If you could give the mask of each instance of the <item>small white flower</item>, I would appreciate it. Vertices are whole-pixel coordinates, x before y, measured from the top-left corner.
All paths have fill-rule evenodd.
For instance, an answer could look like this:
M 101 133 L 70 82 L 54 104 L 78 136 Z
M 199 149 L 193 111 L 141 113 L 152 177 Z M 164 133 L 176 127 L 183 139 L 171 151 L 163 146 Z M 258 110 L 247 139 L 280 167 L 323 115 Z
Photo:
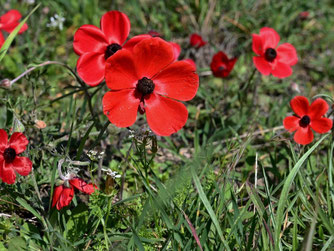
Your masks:
M 28 4 L 29 5 L 31 5 L 35 3 L 35 0 L 25 0 L 24 2 Z
M 122 176 L 116 172 L 111 170 L 112 169 L 102 169 L 104 168 L 100 169 L 108 174 L 107 175 L 114 179 L 116 178 L 120 178 Z
M 63 29 L 63 24 L 65 20 L 65 18 L 61 15 L 55 14 L 54 16 L 50 18 L 50 20 L 51 22 L 45 25 L 48 27 L 56 28 L 57 27 L 58 27 L 60 31 L 61 30 Z

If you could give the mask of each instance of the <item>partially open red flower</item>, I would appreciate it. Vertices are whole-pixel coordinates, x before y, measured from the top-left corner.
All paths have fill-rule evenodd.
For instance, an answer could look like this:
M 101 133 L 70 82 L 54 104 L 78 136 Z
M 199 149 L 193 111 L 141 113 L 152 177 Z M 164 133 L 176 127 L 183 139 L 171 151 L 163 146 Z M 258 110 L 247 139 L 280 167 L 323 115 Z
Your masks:
M 185 105 L 175 100 L 185 101 L 190 100 L 195 96 L 199 83 L 199 78 L 192 65 L 184 61 L 175 61 L 172 45 L 159 38 L 149 38 L 140 42 L 133 48 L 132 52 L 125 50 L 119 52 L 107 60 L 106 71 L 106 82 L 111 91 L 105 94 L 103 98 L 103 110 L 110 122 L 119 127 L 127 127 L 132 125 L 136 120 L 138 110 L 142 113 L 146 113 L 147 122 L 153 132 L 159 135 L 166 136 L 176 132 L 184 126 L 187 120 L 188 112 Z
M 290 101 L 290 105 L 295 114 L 294 116 L 289 116 L 284 119 L 283 124 L 285 128 L 290 132 L 296 131 L 294 138 L 295 142 L 299 144 L 305 145 L 311 143 L 313 140 L 313 133 L 311 129 L 318 133 L 325 133 L 329 131 L 332 127 L 332 120 L 327 118 L 323 117 L 327 111 L 329 107 L 327 103 L 323 99 L 319 98 L 314 101 L 309 105 L 308 99 L 302 96 L 296 96 Z
M 193 33 L 195 34 L 191 34 L 190 39 L 190 45 L 194 47 L 199 48 L 205 45 L 206 44 L 208 43 L 202 39 L 204 38 L 202 38 L 199 34 Z
M 74 179 L 66 180 L 63 185 L 57 186 L 55 187 L 53 196 L 52 207 L 56 206 L 57 210 L 59 210 L 64 207 L 70 204 L 70 203 L 74 196 L 74 188 L 76 188 L 81 191 L 89 195 L 93 193 L 97 188 L 96 186 L 92 184 L 88 184 L 81 179 L 77 178 L 72 178 Z
M 294 47 L 289 43 L 285 43 L 278 46 L 279 40 L 280 42 L 280 37 L 276 31 L 271 28 L 265 27 L 260 30 L 260 35 L 252 34 L 253 40 L 252 49 L 258 56 L 253 57 L 253 61 L 256 67 L 263 75 L 267 75 L 271 74 L 276 77 L 280 78 L 284 78 L 290 76 L 292 72 L 291 66 L 295 65 L 298 61 L 297 53 Z
M 15 183 L 16 176 L 16 172 L 23 176 L 27 175 L 31 172 L 32 164 L 31 160 L 27 157 L 17 156 L 25 151 L 26 147 L 28 144 L 28 140 L 23 133 L 14 132 L 8 142 L 8 136 L 5 130 L 0 129 L 0 177 L 2 181 L 8 184 L 11 184 Z
M 91 86 L 95 86 L 104 80 L 105 70 L 105 63 L 107 59 L 123 48 L 132 48 L 136 43 L 145 38 L 150 37 L 149 35 L 141 35 L 134 37 L 124 44 L 124 43 L 128 36 L 130 31 L 130 22 L 128 17 L 124 13 L 117 11 L 110 11 L 102 16 L 100 23 L 101 29 L 93 25 L 83 25 L 77 30 L 74 36 L 73 47 L 76 54 L 80 56 L 77 62 L 77 70 L 79 75 L 85 83 Z
M 17 10 L 11 10 L 9 11 L 0 17 L 0 30 L 3 30 L 9 33 L 11 32 L 19 25 L 21 17 L 22 17 L 19 11 Z M 19 32 L 19 34 L 23 33 L 28 27 L 29 26 L 25 23 L 21 28 Z
M 221 51 L 220 51 L 214 55 L 211 62 L 210 66 L 214 76 L 224 78 L 228 76 L 233 68 L 237 60 L 237 58 L 235 58 L 229 59 L 225 53 Z

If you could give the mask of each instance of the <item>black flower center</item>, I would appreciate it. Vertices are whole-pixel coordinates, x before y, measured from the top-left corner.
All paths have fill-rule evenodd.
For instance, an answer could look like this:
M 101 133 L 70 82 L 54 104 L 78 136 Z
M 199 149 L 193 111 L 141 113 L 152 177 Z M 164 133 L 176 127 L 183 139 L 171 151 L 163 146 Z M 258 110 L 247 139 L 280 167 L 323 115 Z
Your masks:
M 224 66 L 219 66 L 218 71 L 222 71 L 226 70 L 226 67 Z
M 152 80 L 147 78 L 148 77 L 143 77 L 143 78 L 139 80 L 136 86 L 136 90 L 141 94 L 142 94 L 144 98 L 144 96 L 150 94 L 154 91 L 155 85 Z
M 14 160 L 16 156 L 16 151 L 12 148 L 6 148 L 4 151 L 3 155 L 6 163 L 12 163 Z
M 307 115 L 305 115 L 300 119 L 299 124 L 301 127 L 307 127 L 309 125 L 310 121 L 310 117 Z
M 268 48 L 265 53 L 265 59 L 270 62 L 271 62 L 277 57 L 277 53 L 275 49 L 271 48 Z
M 123 48 L 119 45 L 120 44 L 114 43 L 109 45 L 108 45 L 106 50 L 105 53 L 105 59 L 107 59 L 119 50 Z

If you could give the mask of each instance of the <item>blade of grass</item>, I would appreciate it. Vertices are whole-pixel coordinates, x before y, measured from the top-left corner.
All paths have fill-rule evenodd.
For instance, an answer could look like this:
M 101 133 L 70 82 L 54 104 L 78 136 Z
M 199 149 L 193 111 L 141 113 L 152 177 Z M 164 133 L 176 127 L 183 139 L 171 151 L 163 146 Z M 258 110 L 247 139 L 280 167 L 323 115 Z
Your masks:
M 199 195 L 212 220 L 216 228 L 220 238 L 224 245 L 227 250 L 231 250 L 230 249 L 225 239 L 224 239 L 222 230 L 220 226 L 217 218 L 204 192 L 199 179 L 193 168 L 191 168 L 191 171 L 194 182 Z
M 283 219 L 285 204 L 286 204 L 290 189 L 295 177 L 297 174 L 299 170 L 303 165 L 305 161 L 310 155 L 320 144 L 329 134 L 328 134 L 326 135 L 325 135 L 308 150 L 298 161 L 295 165 L 286 179 L 281 193 L 279 202 L 278 203 L 276 219 L 275 236 L 275 249 L 276 251 L 281 250 L 280 236 L 281 228 L 283 223 Z

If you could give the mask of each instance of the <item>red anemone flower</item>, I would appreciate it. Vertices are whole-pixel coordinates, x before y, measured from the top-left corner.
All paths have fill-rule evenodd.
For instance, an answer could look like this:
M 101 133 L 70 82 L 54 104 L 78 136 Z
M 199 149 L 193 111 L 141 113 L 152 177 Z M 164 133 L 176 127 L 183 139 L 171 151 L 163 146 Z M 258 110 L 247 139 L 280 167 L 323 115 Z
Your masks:
M 190 38 L 190 45 L 194 47 L 199 48 L 205 45 L 206 43 L 207 45 L 207 42 L 203 40 L 203 38 L 198 34 L 195 33 L 191 35 Z
M 136 120 L 137 112 L 146 113 L 147 122 L 153 132 L 162 136 L 168 136 L 176 132 L 184 126 L 187 120 L 188 112 L 184 104 L 175 100 L 186 101 L 191 100 L 195 95 L 197 91 L 199 83 L 199 78 L 193 66 L 187 62 L 183 61 L 175 61 L 172 45 L 159 38 L 150 38 L 140 42 L 133 48 L 132 52 L 125 50 L 119 52 L 114 56 L 107 60 L 106 71 L 106 82 L 111 91 L 106 93 L 103 98 L 103 109 L 104 113 L 113 124 L 119 127 L 130 127 Z
M 79 75 L 85 83 L 91 86 L 95 86 L 104 80 L 105 70 L 105 63 L 107 59 L 123 48 L 132 48 L 138 41 L 151 36 L 147 35 L 141 35 L 134 37 L 124 44 L 124 43 L 128 36 L 130 31 L 130 22 L 128 17 L 124 13 L 117 11 L 110 11 L 102 16 L 100 23 L 101 29 L 93 25 L 83 25 L 77 30 L 74 36 L 73 47 L 76 54 L 80 56 L 77 62 L 77 70 Z
M 308 99 L 302 96 L 296 96 L 290 101 L 290 105 L 295 114 L 294 116 L 289 116 L 284 119 L 283 124 L 285 128 L 290 132 L 296 131 L 294 138 L 295 142 L 299 144 L 305 145 L 311 143 L 313 139 L 313 133 L 311 129 L 318 133 L 325 133 L 329 131 L 332 127 L 332 120 L 327 118 L 323 117 L 327 111 L 329 107 L 327 103 L 323 99 L 319 98 L 314 101 L 309 105 Z
M 25 151 L 28 144 L 28 140 L 23 133 L 14 132 L 8 142 L 8 136 L 5 130 L 0 129 L 0 177 L 2 181 L 8 184 L 12 184 L 15 183 L 16 176 L 16 172 L 23 176 L 27 176 L 31 172 L 32 164 L 31 160 L 27 157 L 17 156 Z
M 88 184 L 81 179 L 79 178 L 72 178 L 74 179 L 66 180 L 63 185 L 57 186 L 56 185 L 53 196 L 52 207 L 56 206 L 57 210 L 59 210 L 64 207 L 68 205 L 69 205 L 74 196 L 74 188 L 76 188 L 81 191 L 89 195 L 93 193 L 97 188 L 96 186 L 92 184 Z
M 260 30 L 260 35 L 252 34 L 253 40 L 252 49 L 258 56 L 253 57 L 253 61 L 257 69 L 264 75 L 272 75 L 279 78 L 284 78 L 290 76 L 292 72 L 291 66 L 295 65 L 298 61 L 297 53 L 295 49 L 292 44 L 286 43 L 282 44 L 278 46 L 279 40 L 280 42 L 280 37 L 276 31 L 271 28 L 265 27 Z
M 214 55 L 211 62 L 210 66 L 214 76 L 224 78 L 228 76 L 233 68 L 237 60 L 237 58 L 235 58 L 229 59 L 225 53 L 221 51 L 220 51 Z
M 19 25 L 21 17 L 22 17 L 19 11 L 17 10 L 11 10 L 9 11 L 0 17 L 0 30 L 3 30 L 9 33 L 10 33 Z M 25 23 L 21 28 L 19 32 L 19 34 L 23 33 L 28 27 L 29 26 Z
M 22 17 L 19 11 L 15 10 L 11 10 L 9 11 L 0 17 L 0 31 L 3 30 L 9 33 L 13 31 L 20 22 L 21 17 Z M 19 32 L 19 34 L 23 33 L 28 27 L 29 26 L 25 23 L 21 28 Z M 0 33 L 0 48 L 1 48 L 5 40 L 1 32 Z

